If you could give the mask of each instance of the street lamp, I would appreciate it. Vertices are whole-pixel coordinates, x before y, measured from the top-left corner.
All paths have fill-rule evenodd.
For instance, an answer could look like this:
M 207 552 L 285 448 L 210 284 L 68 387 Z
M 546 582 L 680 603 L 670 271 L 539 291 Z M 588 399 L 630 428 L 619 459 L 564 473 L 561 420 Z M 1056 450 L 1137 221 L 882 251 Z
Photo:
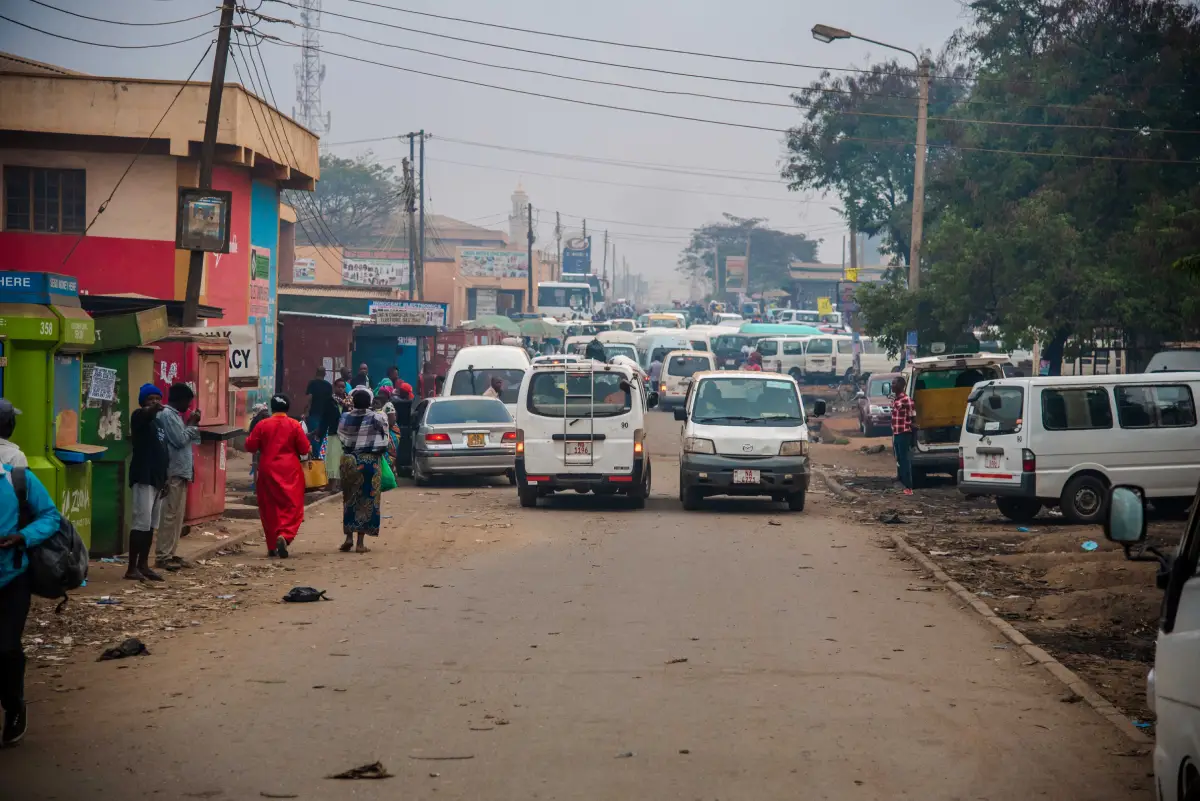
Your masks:
M 930 67 L 928 59 L 919 56 L 911 50 L 853 34 L 845 30 L 817 23 L 811 30 L 814 39 L 826 44 L 841 39 L 856 39 L 908 54 L 913 57 L 918 66 L 919 94 L 914 172 L 914 187 L 909 275 L 908 283 L 910 290 L 915 291 L 919 288 L 919 265 L 923 226 L 925 167 L 927 144 L 927 128 Z

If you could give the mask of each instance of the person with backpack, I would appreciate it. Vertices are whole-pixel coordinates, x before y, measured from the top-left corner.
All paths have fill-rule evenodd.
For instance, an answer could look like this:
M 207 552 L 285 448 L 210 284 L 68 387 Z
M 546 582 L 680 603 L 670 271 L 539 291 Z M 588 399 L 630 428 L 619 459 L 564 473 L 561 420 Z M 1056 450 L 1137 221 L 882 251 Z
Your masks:
M 0 705 L 4 713 L 3 729 L 0 735 L 0 747 L 14 746 L 24 737 L 27 727 L 27 714 L 24 696 L 25 658 L 22 643 L 22 636 L 30 608 L 32 592 L 28 552 L 59 532 L 60 516 L 49 494 L 36 475 L 22 466 L 12 467 L 10 458 L 7 463 L 0 462 Z M 0 399 L 0 438 L 10 440 L 20 412 L 7 399 Z M 23 481 L 24 509 L 14 481 L 14 469 Z
M 163 581 L 163 577 L 150 568 L 149 557 L 155 529 L 159 528 L 162 503 L 167 483 L 168 455 L 165 433 L 155 420 L 163 409 L 161 389 L 151 383 L 146 383 L 139 390 L 139 408 L 133 411 L 130 422 L 131 440 L 131 457 L 128 480 L 131 488 L 132 508 L 132 520 L 128 549 L 129 556 L 125 579 L 137 581 Z

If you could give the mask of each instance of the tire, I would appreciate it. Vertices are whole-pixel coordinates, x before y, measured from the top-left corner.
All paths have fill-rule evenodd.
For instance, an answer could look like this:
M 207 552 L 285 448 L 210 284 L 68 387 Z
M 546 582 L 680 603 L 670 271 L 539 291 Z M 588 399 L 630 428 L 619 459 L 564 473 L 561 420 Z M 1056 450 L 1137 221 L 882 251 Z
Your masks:
M 1004 497 L 998 497 L 996 501 L 997 507 L 1001 514 L 1011 521 L 1018 523 L 1027 523 L 1033 520 L 1042 508 L 1042 503 L 1036 499 Z
M 524 487 L 518 489 L 518 494 L 521 507 L 526 508 L 536 508 L 539 495 L 537 487 Z
M 792 493 L 788 495 L 786 500 L 790 511 L 796 512 L 800 512 L 804 511 L 806 499 L 806 493 L 803 489 L 798 492 Z
M 789 376 L 793 378 L 798 384 L 803 385 L 804 379 L 802 372 L 797 368 L 793 368 L 788 372 Z
M 1060 506 L 1065 518 L 1071 522 L 1082 524 L 1094 524 L 1102 521 L 1106 512 L 1108 487 L 1104 480 L 1094 474 L 1084 474 L 1073 477 L 1065 486 L 1061 497 Z
M 696 511 L 700 509 L 703 497 L 699 489 L 694 487 L 689 487 L 682 491 L 682 504 L 685 511 Z
M 629 496 L 635 509 L 644 509 L 650 493 L 652 475 L 650 461 L 646 461 L 644 480 L 641 485 L 631 490 Z
M 427 475 L 419 469 L 417 459 L 414 457 L 412 464 L 412 480 L 415 486 L 420 487 L 425 487 L 429 485 L 431 477 Z

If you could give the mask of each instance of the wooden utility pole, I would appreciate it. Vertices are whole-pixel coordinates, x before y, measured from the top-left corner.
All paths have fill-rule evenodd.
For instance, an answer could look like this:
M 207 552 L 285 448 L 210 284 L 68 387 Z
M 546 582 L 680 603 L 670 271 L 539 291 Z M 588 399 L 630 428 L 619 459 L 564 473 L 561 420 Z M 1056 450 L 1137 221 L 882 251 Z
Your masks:
M 526 311 L 532 313 L 534 309 L 534 284 L 533 275 L 534 271 L 533 254 L 534 233 L 532 215 L 532 203 L 527 204 L 527 224 L 528 228 L 527 239 L 527 256 L 528 260 L 527 271 L 527 289 L 528 287 Z
M 561 218 L 561 213 L 556 211 L 556 215 L 555 234 L 557 251 L 555 260 L 556 268 L 556 273 L 551 276 L 552 280 L 560 280 L 563 271 L 562 266 L 563 252 L 561 239 L 562 235 Z
M 419 133 L 420 140 L 419 159 L 419 247 L 417 286 L 417 299 L 424 301 L 425 256 L 426 254 L 425 217 L 425 133 L 423 129 Z M 411 247 L 410 249 L 410 272 L 412 269 Z
M 925 169 L 927 145 L 927 127 L 930 80 L 930 64 L 927 58 L 920 58 L 919 63 L 919 96 L 914 171 L 914 187 L 911 242 L 908 287 L 910 291 L 918 291 L 920 281 L 920 255 L 923 233 L 923 220 L 925 200 Z
M 409 284 L 408 299 L 413 300 L 417 298 L 415 293 L 417 266 L 419 256 L 417 242 L 415 190 L 412 160 L 406 158 L 402 160 L 403 191 L 407 218 L 407 234 L 409 269 Z M 410 139 L 410 148 L 412 143 Z
M 215 54 L 199 169 L 199 189 L 211 190 L 216 141 L 234 12 L 236 7 L 235 0 L 223 0 Z M 204 251 L 193 250 L 190 256 L 182 323 L 186 328 L 198 325 L 198 311 L 206 256 Z
M 608 233 L 605 229 L 604 236 L 604 251 L 602 263 L 602 277 L 601 286 L 605 288 L 607 292 L 609 290 L 607 273 L 608 241 Z M 616 300 L 613 298 L 609 300 Z

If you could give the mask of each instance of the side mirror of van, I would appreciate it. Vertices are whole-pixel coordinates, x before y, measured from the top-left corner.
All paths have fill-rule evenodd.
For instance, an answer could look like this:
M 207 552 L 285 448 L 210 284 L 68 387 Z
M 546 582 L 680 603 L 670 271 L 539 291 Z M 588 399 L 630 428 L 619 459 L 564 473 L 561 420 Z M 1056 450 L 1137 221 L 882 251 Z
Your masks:
M 1125 486 L 1115 486 L 1110 492 L 1103 528 L 1105 537 L 1109 540 L 1127 547 L 1141 542 L 1145 539 L 1147 528 L 1145 502 L 1141 493 L 1133 488 Z
M 825 415 L 827 410 L 826 400 L 819 399 L 814 402 L 812 417 L 820 417 Z
M 659 402 L 659 392 L 652 391 L 647 394 L 647 408 L 652 409 L 658 406 Z
M 687 412 L 686 408 L 681 407 L 674 410 L 674 419 L 678 421 L 687 421 Z

